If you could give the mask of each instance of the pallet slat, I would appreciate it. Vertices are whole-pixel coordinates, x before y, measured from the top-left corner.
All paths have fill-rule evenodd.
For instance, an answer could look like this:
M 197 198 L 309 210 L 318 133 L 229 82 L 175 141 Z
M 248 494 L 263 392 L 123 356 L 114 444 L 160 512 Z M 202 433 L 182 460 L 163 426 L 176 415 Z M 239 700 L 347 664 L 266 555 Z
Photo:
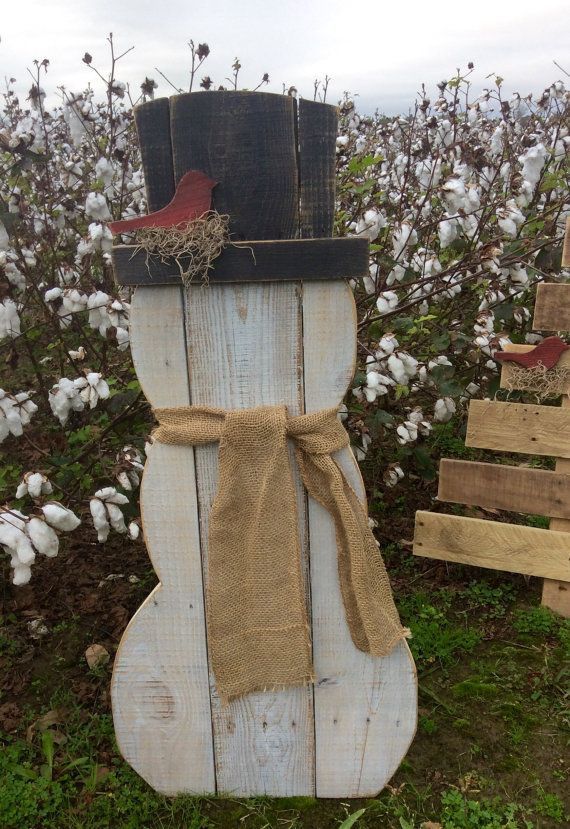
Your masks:
M 543 605 L 560 614 L 567 618 L 570 618 L 570 581 L 565 581 L 545 579 L 543 584 L 542 601 Z M 556 531 L 570 533 L 570 521 L 557 517 L 553 517 L 550 523 L 550 529 Z M 570 479 L 570 460 L 562 458 L 558 458 L 556 464 L 556 473 L 564 475 Z M 568 395 L 564 395 L 561 404 L 563 408 L 570 408 L 570 399 Z
M 570 331 L 570 284 L 558 283 L 540 283 L 537 288 L 533 325 L 533 329 L 548 331 Z
M 470 403 L 465 444 L 469 447 L 537 455 L 545 455 L 570 458 L 570 410 L 556 407 L 480 400 L 472 400 Z
M 551 579 L 570 580 L 570 537 L 567 533 L 477 519 L 419 511 L 416 515 L 416 524 L 413 551 L 415 555 L 492 569 Z
M 442 459 L 440 469 L 438 498 L 442 501 L 478 506 L 484 508 L 570 519 L 570 476 L 551 471 L 490 463 L 471 462 L 458 460 Z

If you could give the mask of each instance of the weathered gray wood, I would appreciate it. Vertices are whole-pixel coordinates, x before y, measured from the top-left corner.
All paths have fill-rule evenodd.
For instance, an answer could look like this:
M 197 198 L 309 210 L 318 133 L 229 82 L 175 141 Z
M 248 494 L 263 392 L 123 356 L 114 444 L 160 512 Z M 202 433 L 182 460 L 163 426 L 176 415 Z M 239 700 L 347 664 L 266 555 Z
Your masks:
M 566 533 L 524 526 L 457 516 L 417 511 L 413 551 L 415 555 L 545 578 L 565 580 L 570 579 L 570 536 Z
M 160 582 L 133 617 L 124 633 L 115 658 L 111 689 L 115 730 L 119 747 L 124 757 L 149 784 L 164 794 L 216 792 L 210 706 L 198 511 L 195 483 L 194 450 L 187 446 L 172 446 L 156 443 L 149 451 L 141 487 L 141 511 L 145 541 Z M 150 402 L 157 406 L 189 405 L 189 393 L 184 331 L 184 315 L 181 289 L 172 286 L 153 289 L 138 289 L 131 305 L 133 359 L 141 385 Z
M 213 264 L 209 274 L 209 282 L 219 282 L 324 280 L 358 278 L 368 274 L 368 239 L 347 237 L 332 239 L 314 239 L 246 242 L 242 247 L 228 246 Z M 112 253 L 117 283 L 124 285 L 181 284 L 180 269 L 174 260 L 164 262 L 157 257 L 150 256 L 135 246 L 115 246 Z
M 532 329 L 544 331 L 570 331 L 570 284 L 560 283 L 542 283 L 537 286 L 537 291 Z
M 187 336 L 191 395 L 193 404 L 218 407 L 229 410 L 285 403 L 292 415 L 300 414 L 303 409 L 303 373 L 300 283 L 212 285 L 207 289 L 192 285 L 186 292 L 187 310 Z M 314 735 L 312 687 L 290 687 L 280 691 L 249 694 L 225 706 L 220 703 L 212 676 L 211 681 L 212 719 L 218 792 L 242 797 L 262 794 L 280 796 L 314 794 Z M 218 485 L 218 445 L 196 447 L 197 488 L 200 514 L 202 553 L 207 591 L 210 510 Z M 309 599 L 305 496 L 295 467 L 300 544 L 307 600 Z
M 184 94 L 170 98 L 172 140 L 175 178 L 176 182 L 190 169 L 204 172 L 219 183 L 213 193 L 213 207 L 220 213 L 230 215 L 230 229 L 235 239 L 280 239 L 297 237 L 299 222 L 299 202 L 294 100 L 290 97 L 265 93 L 229 92 L 216 91 Z
M 135 122 L 139 139 L 146 188 L 147 202 L 149 213 L 160 209 L 168 204 L 174 195 L 175 189 L 172 151 L 170 135 L 170 111 L 168 98 L 162 98 L 136 106 L 134 112 Z
M 528 454 L 570 457 L 570 410 L 556 407 L 480 400 L 471 400 L 469 407 L 468 421 L 465 444 L 469 447 L 481 448 L 507 452 L 518 452 Z
M 300 192 L 300 228 L 302 237 L 314 238 L 332 236 L 333 230 L 335 206 L 335 184 L 336 180 L 335 157 L 337 130 L 337 107 L 302 99 L 299 102 L 299 170 Z
M 414 735 L 417 715 L 417 685 L 414 663 L 406 642 L 401 642 L 386 658 L 375 658 L 357 649 L 351 639 L 339 585 L 337 551 L 334 524 L 330 514 L 318 503 L 309 497 L 309 524 L 313 649 L 316 680 L 314 692 L 315 714 L 316 794 L 320 797 L 374 797 L 389 780 L 402 760 Z M 347 284 L 330 282 L 323 285 L 312 283 L 303 286 L 303 334 L 305 401 L 307 413 L 339 405 L 354 374 L 356 355 L 356 309 L 352 292 Z M 360 472 L 351 449 L 347 447 L 334 456 L 355 492 L 364 503 L 366 495 Z
M 456 460 L 442 459 L 440 467 L 438 499 L 442 501 L 529 514 L 533 514 L 570 519 L 570 476 L 545 470 L 513 466 L 508 466 L 497 463 L 484 463 Z

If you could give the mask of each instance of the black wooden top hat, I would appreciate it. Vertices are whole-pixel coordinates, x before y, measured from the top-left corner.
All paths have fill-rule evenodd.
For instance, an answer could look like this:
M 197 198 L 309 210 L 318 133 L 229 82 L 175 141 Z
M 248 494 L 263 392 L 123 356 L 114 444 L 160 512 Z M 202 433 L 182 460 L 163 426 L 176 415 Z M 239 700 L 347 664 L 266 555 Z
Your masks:
M 258 92 L 215 91 L 183 94 L 142 104 L 134 110 L 140 145 L 150 212 L 168 205 L 182 176 L 190 170 L 199 170 L 218 182 L 213 192 L 213 209 L 230 217 L 231 241 L 248 243 L 245 247 L 228 246 L 215 262 L 209 281 L 222 281 L 350 278 L 368 274 L 368 240 L 361 238 L 332 238 L 335 203 L 335 159 L 337 127 L 337 107 L 287 96 Z M 144 252 L 136 253 L 134 246 L 116 246 L 112 254 L 119 284 L 159 284 L 180 282 L 179 267 L 151 258 L 148 268 Z

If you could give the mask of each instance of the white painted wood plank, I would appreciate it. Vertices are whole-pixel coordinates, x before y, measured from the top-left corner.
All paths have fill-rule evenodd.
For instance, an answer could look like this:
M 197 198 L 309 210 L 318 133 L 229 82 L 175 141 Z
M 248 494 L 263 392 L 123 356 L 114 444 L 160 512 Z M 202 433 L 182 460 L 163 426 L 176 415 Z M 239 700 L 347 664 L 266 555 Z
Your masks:
M 151 786 L 164 794 L 215 792 L 215 782 L 201 564 L 193 448 L 155 443 L 149 453 L 141 487 L 141 508 L 145 540 L 160 583 L 133 617 L 123 637 L 116 656 L 111 688 L 114 721 L 118 745 L 124 757 Z M 182 295 L 179 287 L 137 288 L 131 307 L 131 340 L 135 367 L 145 395 L 154 406 L 176 406 L 189 404 Z
M 309 497 L 309 523 L 313 641 L 315 668 L 316 794 L 320 797 L 367 797 L 376 795 L 389 780 L 405 755 L 415 733 L 417 714 L 417 684 L 415 666 L 407 644 L 402 641 L 387 658 L 375 658 L 361 652 L 353 644 L 346 621 L 339 584 L 334 524 L 327 511 Z M 351 290 L 345 283 L 331 282 L 317 285 L 303 284 L 303 323 L 305 402 L 307 412 L 339 405 L 354 373 L 356 350 L 356 311 Z M 351 450 L 347 448 L 336 457 L 362 502 L 366 497 L 359 470 Z
M 300 413 L 302 406 L 302 378 L 300 288 L 298 283 L 261 284 L 245 283 L 241 285 L 190 286 L 187 293 L 187 334 L 191 395 L 193 404 L 233 409 L 285 403 L 293 414 Z M 216 694 L 214 680 L 211 676 L 212 706 L 217 786 L 220 793 L 242 796 L 258 795 L 285 796 L 314 794 L 314 739 L 312 688 L 290 688 L 278 693 L 250 694 L 223 707 Z M 196 459 L 203 559 L 207 589 L 208 516 L 217 488 L 218 466 L 218 446 L 196 448 Z M 306 573 L 306 526 L 304 496 L 297 477 L 297 485 L 300 531 Z

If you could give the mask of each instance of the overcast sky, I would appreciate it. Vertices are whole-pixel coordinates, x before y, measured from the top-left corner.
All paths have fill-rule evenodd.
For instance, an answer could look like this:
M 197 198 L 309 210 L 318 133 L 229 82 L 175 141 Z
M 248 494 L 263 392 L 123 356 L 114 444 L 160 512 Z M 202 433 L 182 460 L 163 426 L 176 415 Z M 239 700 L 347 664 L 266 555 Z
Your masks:
M 554 59 L 570 72 L 568 0 L 473 0 L 464 3 L 457 0 L 342 0 L 232 0 L 14 0 L 2 0 L 0 19 L 0 78 L 16 76 L 20 90 L 29 88 L 27 69 L 35 58 L 51 60 L 44 87 L 49 94 L 62 84 L 70 91 L 80 91 L 90 80 L 97 89 L 102 85 L 80 60 L 86 50 L 93 55 L 93 63 L 105 71 L 109 60 L 105 37 L 112 30 L 118 51 L 135 46 L 118 67 L 118 77 L 137 89 L 146 74 L 158 81 L 157 96 L 173 92 L 155 71 L 156 66 L 178 86 L 187 88 L 189 58 L 188 39 L 209 43 L 212 52 L 199 75 L 209 74 L 218 85 L 230 74 L 232 60 L 238 55 L 242 63 L 241 86 L 252 88 L 266 71 L 272 79 L 267 91 L 281 92 L 283 84 L 296 86 L 304 97 L 312 97 L 313 79 L 331 75 L 328 101 L 335 104 L 345 90 L 359 94 L 359 110 L 372 113 L 376 108 L 389 114 L 407 111 L 423 81 L 432 93 L 435 84 L 472 60 L 476 65 L 475 84 L 480 89 L 491 72 L 505 77 L 505 91 L 538 92 L 557 78 L 567 78 L 553 63 Z

